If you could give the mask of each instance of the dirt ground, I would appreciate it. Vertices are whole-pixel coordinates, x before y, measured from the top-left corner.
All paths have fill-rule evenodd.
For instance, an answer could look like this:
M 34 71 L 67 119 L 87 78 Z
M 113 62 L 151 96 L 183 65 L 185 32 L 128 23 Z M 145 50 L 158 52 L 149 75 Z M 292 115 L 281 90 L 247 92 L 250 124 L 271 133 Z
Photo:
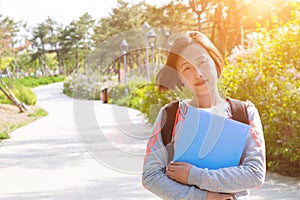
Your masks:
M 35 119 L 35 117 L 30 115 L 33 113 L 40 107 L 36 106 L 27 106 L 29 109 L 30 110 L 22 113 L 21 113 L 18 107 L 13 105 L 5 104 L 0 104 L 0 133 L 3 133 L 4 131 L 16 128 L 23 124 L 25 124 Z

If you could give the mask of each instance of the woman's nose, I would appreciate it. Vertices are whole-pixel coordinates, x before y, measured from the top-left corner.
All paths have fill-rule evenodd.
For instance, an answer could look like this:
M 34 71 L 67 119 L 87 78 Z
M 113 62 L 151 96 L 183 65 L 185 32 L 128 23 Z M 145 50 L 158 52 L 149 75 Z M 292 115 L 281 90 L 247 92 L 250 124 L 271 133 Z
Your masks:
M 194 76 L 196 78 L 202 78 L 203 76 L 203 75 L 200 69 L 195 68 L 194 73 L 195 71 Z

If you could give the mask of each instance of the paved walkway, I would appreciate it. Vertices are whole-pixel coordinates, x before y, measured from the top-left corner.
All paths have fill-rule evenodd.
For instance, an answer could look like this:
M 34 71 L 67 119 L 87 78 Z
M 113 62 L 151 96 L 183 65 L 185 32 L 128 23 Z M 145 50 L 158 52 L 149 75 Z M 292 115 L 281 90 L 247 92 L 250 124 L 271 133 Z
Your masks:
M 0 200 L 40 200 L 44 199 L 51 200 L 69 199 L 74 200 L 84 199 L 88 200 L 101 199 L 158 199 L 153 195 L 145 190 L 141 184 L 141 173 L 147 135 L 150 127 L 143 122 L 137 111 L 107 104 L 102 104 L 98 101 L 86 101 L 74 100 L 62 94 L 62 83 L 58 83 L 36 88 L 35 91 L 38 97 L 38 105 L 48 111 L 49 115 L 15 131 L 11 135 L 11 139 L 3 141 L 0 145 Z M 253 191 L 252 199 L 260 200 L 267 199 L 288 199 L 295 200 L 300 198 L 300 181 L 292 178 L 280 176 L 276 174 L 268 174 L 266 183 L 263 188 Z

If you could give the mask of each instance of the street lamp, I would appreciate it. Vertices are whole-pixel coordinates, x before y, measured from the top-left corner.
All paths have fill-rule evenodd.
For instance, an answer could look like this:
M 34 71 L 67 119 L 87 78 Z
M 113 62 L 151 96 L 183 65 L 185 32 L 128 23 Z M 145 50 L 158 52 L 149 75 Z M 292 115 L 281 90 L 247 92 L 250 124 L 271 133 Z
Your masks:
M 154 49 L 157 37 L 157 36 L 153 29 L 151 29 L 147 34 L 147 39 L 150 44 L 152 52 L 152 63 L 154 67 Z M 146 77 L 148 78 L 149 81 L 150 79 L 150 77 Z M 149 71 L 146 73 L 149 75 Z M 147 69 L 149 70 L 149 68 Z
M 165 38 L 166 42 L 166 59 L 168 55 L 169 42 L 170 32 L 166 30 L 164 33 Z
M 120 45 L 120 48 L 123 55 L 124 65 L 124 83 L 125 87 L 124 94 L 126 98 L 128 96 L 127 81 L 127 68 L 126 55 L 128 51 L 128 44 L 125 39 L 123 39 Z
M 145 30 L 145 34 L 146 48 L 146 58 L 145 62 L 146 68 L 146 78 L 148 82 L 150 80 L 149 75 L 149 64 L 148 55 L 148 51 L 149 45 L 147 37 L 148 32 L 151 27 L 146 21 L 143 26 L 144 30 Z

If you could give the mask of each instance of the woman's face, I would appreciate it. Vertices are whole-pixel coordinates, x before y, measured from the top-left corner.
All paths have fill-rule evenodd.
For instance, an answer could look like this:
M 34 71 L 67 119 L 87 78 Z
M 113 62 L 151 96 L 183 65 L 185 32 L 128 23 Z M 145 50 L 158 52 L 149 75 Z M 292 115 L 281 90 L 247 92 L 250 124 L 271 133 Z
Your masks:
M 207 52 L 202 46 L 195 44 L 191 44 L 183 51 L 176 64 L 176 68 L 180 75 L 184 83 L 193 91 L 196 96 L 209 95 L 216 89 L 218 76 L 215 64 L 213 60 Z

